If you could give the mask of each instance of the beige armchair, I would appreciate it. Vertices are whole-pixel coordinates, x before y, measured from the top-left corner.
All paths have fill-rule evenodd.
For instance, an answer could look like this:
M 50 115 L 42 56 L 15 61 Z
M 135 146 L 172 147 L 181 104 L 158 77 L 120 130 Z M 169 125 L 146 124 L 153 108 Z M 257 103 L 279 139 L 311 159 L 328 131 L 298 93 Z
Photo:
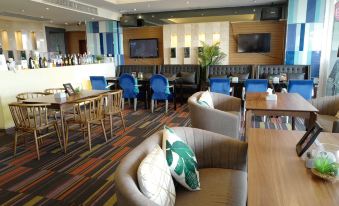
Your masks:
M 201 191 L 191 192 L 178 185 L 176 188 L 176 205 L 193 205 L 197 206 L 202 205 L 228 205 L 245 206 L 247 198 L 247 143 L 236 140 L 226 136 L 194 128 L 182 127 L 177 127 L 173 130 L 192 148 L 196 155 L 198 163 L 201 186 Z M 116 179 L 118 205 L 139 206 L 155 206 L 155 204 L 148 199 L 139 190 L 137 179 L 137 173 L 138 167 L 141 162 L 154 148 L 157 143 L 160 147 L 162 143 L 162 131 L 160 131 L 145 140 L 125 157 L 120 163 L 116 172 L 115 181 Z
M 241 99 L 223 94 L 215 93 L 211 92 L 213 102 L 214 106 L 214 109 L 208 108 L 201 105 L 197 102 L 203 92 L 197 92 L 191 96 L 188 100 L 189 107 L 190 111 L 190 115 L 192 127 L 214 132 L 232 137 L 238 139 L 240 138 L 241 110 Z
M 339 119 L 335 117 L 335 116 L 339 110 L 339 95 L 335 96 L 330 96 L 322 97 L 314 99 L 311 100 L 312 105 L 316 107 L 319 111 L 317 118 L 318 123 L 321 125 L 325 132 L 328 132 L 339 133 Z

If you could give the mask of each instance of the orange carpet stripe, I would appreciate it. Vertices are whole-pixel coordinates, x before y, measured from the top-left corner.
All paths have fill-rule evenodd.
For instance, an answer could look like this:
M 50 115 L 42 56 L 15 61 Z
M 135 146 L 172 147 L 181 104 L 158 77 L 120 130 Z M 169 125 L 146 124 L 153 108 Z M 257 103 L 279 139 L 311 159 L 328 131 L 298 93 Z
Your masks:
M 96 169 L 97 166 L 101 164 L 104 160 L 100 159 L 97 159 L 94 164 L 90 165 L 82 174 L 82 175 L 86 175 L 95 169 Z
M 84 169 L 86 169 L 91 165 L 97 161 L 97 159 L 93 158 L 91 159 L 84 164 L 78 167 L 69 174 L 76 175 L 80 174 Z
M 115 161 L 121 157 L 131 149 L 128 147 L 124 147 L 124 148 L 114 155 L 111 159 L 111 160 Z
M 31 168 L 21 167 L 19 167 L 15 169 L 10 172 L 7 173 L 7 174 L 0 176 L 0 186 L 1 186 L 23 174 L 31 170 Z
M 77 189 L 90 178 L 88 177 L 84 177 L 84 178 L 73 186 L 68 190 L 62 194 L 62 195 L 57 198 L 58 200 L 62 200 L 68 196 L 70 194 Z
M 121 139 L 114 143 L 113 142 L 113 146 L 120 146 L 124 145 L 124 142 L 125 144 L 128 143 L 133 140 L 133 137 L 132 136 L 128 136 L 126 135 L 125 137 Z
M 51 172 L 50 170 L 50 172 L 42 177 L 41 177 L 37 180 L 28 185 L 24 188 L 18 191 L 22 192 L 21 193 L 29 191 L 29 190 L 39 183 L 43 181 L 48 178 L 54 174 L 54 172 Z

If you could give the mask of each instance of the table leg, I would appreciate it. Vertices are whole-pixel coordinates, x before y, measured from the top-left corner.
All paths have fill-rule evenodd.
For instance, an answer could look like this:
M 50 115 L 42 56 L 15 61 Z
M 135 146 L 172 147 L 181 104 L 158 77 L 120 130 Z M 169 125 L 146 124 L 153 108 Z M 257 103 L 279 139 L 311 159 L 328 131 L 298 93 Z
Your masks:
M 308 123 L 308 127 L 306 128 L 306 132 L 307 131 L 312 128 L 315 124 L 317 119 L 317 116 L 315 112 L 311 112 L 310 115 L 309 122 Z
M 297 129 L 295 127 L 295 122 L 296 118 L 297 117 L 291 116 L 292 130 L 293 130 Z
M 60 119 L 61 123 L 62 135 L 64 147 L 64 153 L 66 153 L 66 144 L 65 146 L 66 140 L 65 130 L 64 119 L 63 108 L 61 105 L 60 110 Z
M 174 109 L 176 110 L 177 107 L 176 102 L 176 88 L 175 90 L 176 85 L 174 83 L 173 90 L 173 97 Z

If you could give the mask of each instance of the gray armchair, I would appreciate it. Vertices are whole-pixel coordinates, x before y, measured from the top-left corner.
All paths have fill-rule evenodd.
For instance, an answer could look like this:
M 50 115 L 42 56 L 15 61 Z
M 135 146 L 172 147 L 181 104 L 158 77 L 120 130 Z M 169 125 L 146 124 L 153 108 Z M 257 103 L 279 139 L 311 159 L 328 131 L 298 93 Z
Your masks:
M 191 96 L 188 100 L 189 107 L 190 111 L 190 115 L 192 127 L 214 132 L 232 137 L 238 139 L 240 138 L 241 109 L 241 99 L 234 97 L 222 94 L 216 93 L 211 92 L 212 97 L 214 105 L 214 109 L 208 108 L 201 105 L 197 102 L 203 92 L 197 92 Z
M 324 131 L 328 132 L 339 133 L 339 120 L 335 116 L 339 110 L 339 95 L 337 96 L 330 96 L 322 97 L 314 99 L 311 100 L 312 105 L 316 107 L 319 111 L 317 118 L 318 123 L 321 125 L 324 130 Z
M 247 198 L 247 143 L 242 142 L 222 135 L 198 129 L 185 127 L 173 128 L 176 133 L 192 148 L 196 155 L 198 163 L 201 186 L 201 191 L 191 192 L 183 188 L 179 184 L 176 188 L 176 205 L 220 205 L 218 204 L 228 205 L 245 206 Z M 120 163 L 115 176 L 117 191 L 117 199 L 118 205 L 141 206 L 155 206 L 155 204 L 142 194 L 139 189 L 137 179 L 137 171 L 138 167 L 147 154 L 151 152 L 157 144 L 161 146 L 162 142 L 162 131 L 160 131 L 145 140 L 125 157 Z

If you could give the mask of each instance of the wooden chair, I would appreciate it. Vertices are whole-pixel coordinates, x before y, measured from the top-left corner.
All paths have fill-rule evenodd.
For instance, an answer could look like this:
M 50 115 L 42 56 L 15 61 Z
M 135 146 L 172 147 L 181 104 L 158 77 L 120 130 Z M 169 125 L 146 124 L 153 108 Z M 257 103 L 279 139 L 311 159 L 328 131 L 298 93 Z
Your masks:
M 47 94 L 43 92 L 26 92 L 24 93 L 20 93 L 16 96 L 17 100 L 17 102 L 21 102 L 25 100 L 30 99 L 36 98 L 41 96 L 45 96 Z
M 45 89 L 45 93 L 48 94 L 53 94 L 65 92 L 65 89 L 63 88 L 47 88 L 49 89 Z
M 103 95 L 102 96 L 105 101 L 102 103 L 104 103 L 103 108 L 104 106 L 104 113 L 105 117 L 108 116 L 110 121 L 110 126 L 111 138 L 113 138 L 113 116 L 117 114 L 119 114 L 121 119 L 124 130 L 125 132 L 126 130 L 125 123 L 122 112 L 122 97 L 123 93 L 122 90 L 117 91 L 108 93 L 107 93 Z
M 67 149 L 69 134 L 69 126 L 73 124 L 74 125 L 79 125 L 80 127 L 79 131 L 83 132 L 84 140 L 86 136 L 86 131 L 88 134 L 88 142 L 90 152 L 91 150 L 91 125 L 96 124 L 101 124 L 106 142 L 107 142 L 107 138 L 105 129 L 104 124 L 104 117 L 102 105 L 102 98 L 103 97 L 99 96 L 97 97 L 84 99 L 77 101 L 73 102 L 73 113 L 71 118 L 67 120 L 66 121 L 66 131 L 65 151 L 66 153 Z
M 42 138 L 43 138 L 56 132 L 59 142 L 59 143 L 62 150 L 62 145 L 60 137 L 60 133 L 57 122 L 53 120 L 51 122 L 48 118 L 48 108 L 49 104 L 31 104 L 17 103 L 13 103 L 8 105 L 9 106 L 15 125 L 14 151 L 14 157 L 16 154 L 16 146 L 18 141 L 18 137 L 23 135 L 27 133 L 33 133 L 36 147 L 37 157 L 40 161 L 39 147 L 39 143 L 42 143 Z M 49 127 L 54 127 L 54 131 L 48 132 Z M 46 129 L 48 133 L 41 135 L 42 131 Z

